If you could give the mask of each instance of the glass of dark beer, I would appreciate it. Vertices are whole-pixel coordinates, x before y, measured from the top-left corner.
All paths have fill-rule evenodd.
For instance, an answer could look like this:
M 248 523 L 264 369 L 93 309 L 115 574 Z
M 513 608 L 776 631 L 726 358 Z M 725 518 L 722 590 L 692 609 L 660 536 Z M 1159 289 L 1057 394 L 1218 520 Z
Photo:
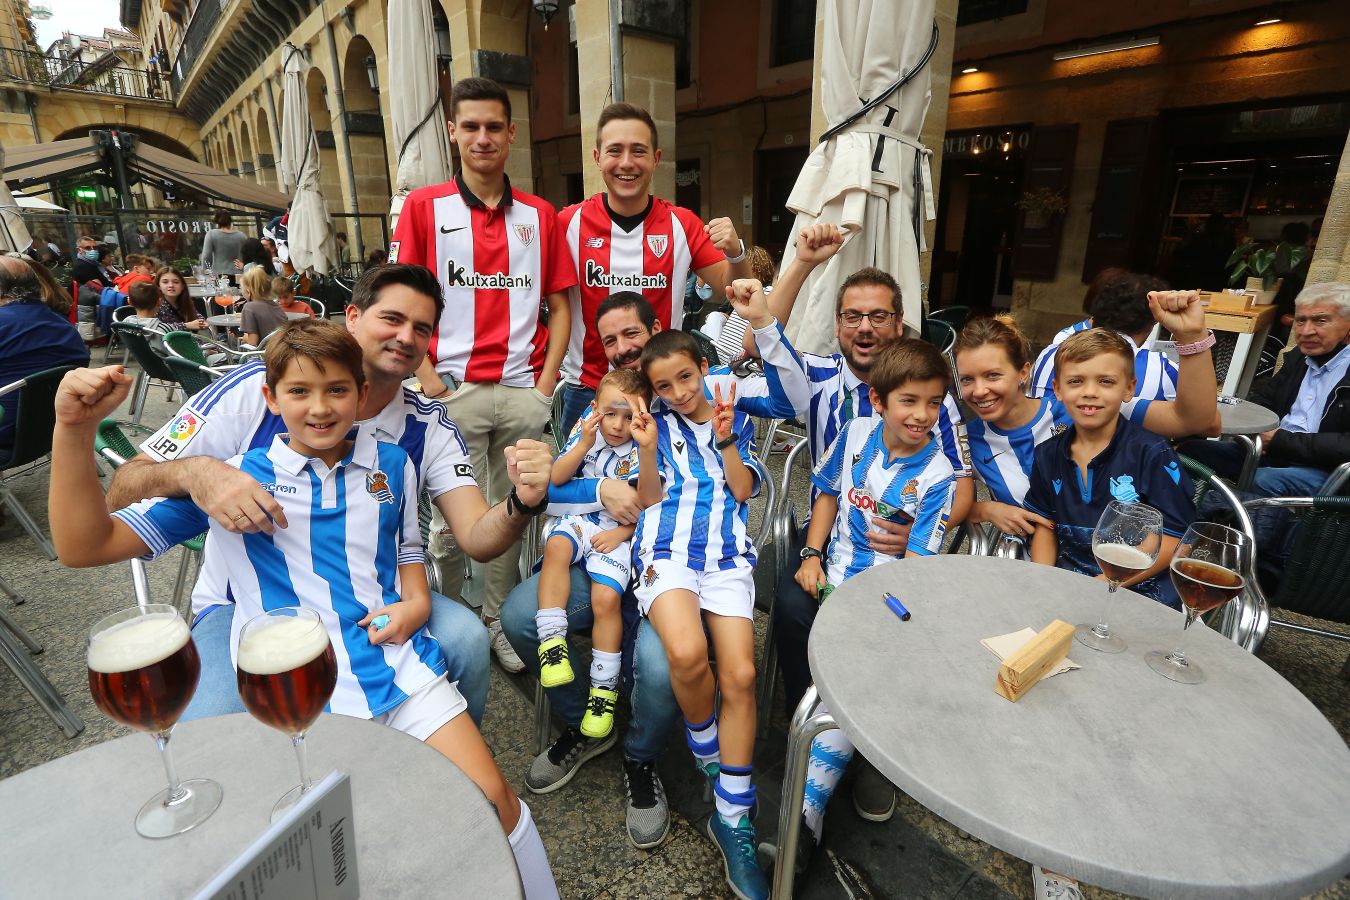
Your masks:
M 1172 581 L 1182 601 L 1186 614 L 1182 635 L 1197 617 L 1240 595 L 1244 588 L 1252 557 L 1252 543 L 1246 534 L 1216 523 L 1198 522 L 1191 525 L 1174 552 L 1170 567 Z M 1179 638 L 1177 647 L 1169 653 L 1150 651 L 1145 658 L 1150 668 L 1167 678 L 1180 683 L 1199 684 L 1206 680 L 1206 674 L 1197 664 L 1187 658 Z
M 246 709 L 261 722 L 290 736 L 298 758 L 301 783 L 281 797 L 273 808 L 270 818 L 274 822 L 314 786 L 308 770 L 304 739 L 309 728 L 328 704 L 335 688 L 337 673 L 336 657 L 327 632 L 317 612 L 302 607 L 286 607 L 267 612 L 250 619 L 241 630 L 237 656 L 237 673 L 239 693 Z
M 1108 583 L 1108 593 L 1098 622 L 1094 625 L 1080 624 L 1075 630 L 1076 639 L 1082 644 L 1105 653 L 1119 653 L 1126 649 L 1126 642 L 1110 630 L 1108 620 L 1114 595 L 1122 583 L 1152 567 L 1156 561 L 1161 548 L 1162 518 L 1160 511 L 1141 503 L 1128 503 L 1112 500 L 1103 512 L 1093 533 L 1092 544 L 1094 556 Z
M 206 820 L 219 806 L 224 792 L 217 782 L 202 778 L 179 781 L 168 746 L 173 727 L 193 696 L 200 674 L 200 660 L 188 627 L 173 606 L 157 604 L 127 609 L 107 616 L 94 625 L 88 634 L 87 661 L 90 690 L 95 704 L 109 719 L 150 734 L 159 747 L 169 786 L 148 800 L 134 819 L 137 832 L 146 838 L 166 838 L 186 831 Z

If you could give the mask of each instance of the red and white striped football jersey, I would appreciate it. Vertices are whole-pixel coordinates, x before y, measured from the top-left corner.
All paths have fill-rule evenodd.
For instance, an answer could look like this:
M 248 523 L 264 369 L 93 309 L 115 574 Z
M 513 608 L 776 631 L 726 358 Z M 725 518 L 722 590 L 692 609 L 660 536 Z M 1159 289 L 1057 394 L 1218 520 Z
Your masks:
M 639 292 L 649 300 L 664 328 L 678 328 L 682 325 L 684 289 L 690 269 L 700 270 L 725 258 L 711 243 L 697 214 L 653 197 L 641 226 L 627 232 L 609 215 L 602 192 L 565 209 L 557 216 L 577 279 L 569 293 L 572 303 L 572 328 L 565 368 L 572 373 L 580 371 L 582 384 L 593 389 L 610 367 L 594 324 L 598 305 L 613 292 L 628 290 Z
M 461 382 L 494 382 L 509 386 L 533 387 L 543 365 L 549 335 L 540 315 L 542 298 L 575 285 L 575 271 L 563 243 L 553 207 L 542 199 L 507 186 L 501 204 L 489 209 L 464 184 L 458 173 L 452 181 L 412 191 L 405 202 L 390 247 L 389 262 L 421 264 L 436 273 L 444 291 L 445 307 L 429 350 L 438 372 Z

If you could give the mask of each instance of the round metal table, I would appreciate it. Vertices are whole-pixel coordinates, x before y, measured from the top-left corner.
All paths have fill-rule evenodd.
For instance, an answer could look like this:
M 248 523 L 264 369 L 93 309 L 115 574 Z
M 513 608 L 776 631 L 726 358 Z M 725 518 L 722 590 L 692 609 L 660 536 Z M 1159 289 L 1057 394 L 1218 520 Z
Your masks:
M 296 760 L 288 738 L 243 714 L 186 722 L 176 728 L 171 745 L 181 778 L 211 777 L 225 788 L 222 804 L 206 822 L 183 834 L 159 841 L 138 837 L 132 821 L 141 804 L 164 785 L 164 771 L 150 737 L 136 734 L 92 747 L 0 781 L 0 872 L 0 894 L 17 897 L 189 897 L 266 830 L 272 803 L 299 780 Z M 335 768 L 351 774 L 358 874 L 365 896 L 522 896 L 518 870 L 497 816 L 481 790 L 455 766 L 427 745 L 392 729 L 362 720 L 323 714 L 305 740 L 315 781 Z
M 1246 452 L 1236 486 L 1244 491 L 1250 489 L 1263 451 L 1263 441 L 1261 435 L 1278 427 L 1280 419 L 1276 413 L 1258 404 L 1239 399 L 1236 403 L 1220 401 L 1218 405 L 1221 419 L 1221 435 L 1231 438 L 1245 447 Z
M 1123 654 L 1100 654 L 1075 642 L 1069 652 L 1082 669 L 1042 681 L 1014 704 L 994 692 L 998 661 L 979 640 L 1061 619 L 1073 624 L 1094 620 L 1107 593 L 1104 583 L 1049 566 L 987 557 L 934 556 L 896 561 L 853 577 L 833 593 L 814 622 L 807 653 L 816 685 L 796 712 L 790 732 L 780 831 L 776 896 L 788 896 L 810 737 L 837 721 L 872 765 L 917 801 L 958 827 L 1003 850 L 1091 884 L 1138 896 L 1191 898 L 1300 897 L 1343 876 L 1350 865 L 1350 752 L 1334 728 L 1304 696 L 1262 662 L 1210 629 L 1194 626 L 1186 636 L 1187 654 L 1209 674 L 1203 685 L 1175 684 L 1150 670 L 1141 657 L 1150 650 L 1174 648 L 1182 630 L 1182 615 L 1130 591 L 1119 591 L 1110 621 L 1129 646 Z M 884 591 L 895 593 L 913 614 L 903 622 L 881 600 Z M 831 714 L 813 713 L 816 689 Z
M 206 321 L 209 325 L 220 328 L 237 328 L 241 326 L 242 318 L 241 314 L 221 314 L 207 317 Z M 285 314 L 288 320 L 293 321 L 304 320 L 310 318 L 308 314 L 303 312 L 286 312 Z

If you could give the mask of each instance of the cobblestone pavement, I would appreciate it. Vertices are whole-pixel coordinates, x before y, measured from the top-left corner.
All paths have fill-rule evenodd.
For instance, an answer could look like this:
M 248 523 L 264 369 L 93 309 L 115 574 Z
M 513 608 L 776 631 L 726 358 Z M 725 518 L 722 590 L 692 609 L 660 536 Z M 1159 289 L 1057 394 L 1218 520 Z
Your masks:
M 587 765 L 567 789 L 544 796 L 525 795 L 523 778 L 533 754 L 532 681 L 507 676 L 494 666 L 492 692 L 483 731 L 504 772 L 529 800 L 548 849 L 564 898 L 729 897 L 722 880 L 720 860 L 698 826 L 708 811 L 683 742 L 673 742 L 660 766 L 675 814 L 671 839 L 653 851 L 634 850 L 626 840 L 620 752 L 616 749 Z M 99 715 L 88 694 L 82 644 L 88 627 L 105 614 L 134 603 L 126 565 L 73 572 L 45 559 L 12 519 L 0 524 L 0 571 L 29 601 L 9 610 L 16 620 L 47 648 L 36 660 L 87 724 L 76 739 L 66 740 L 6 668 L 0 668 L 0 778 L 128 732 Z M 895 818 L 882 826 L 865 822 L 853 812 L 846 784 L 830 809 L 828 847 L 867 876 L 877 897 L 1030 898 L 1031 884 L 1027 863 L 971 838 L 902 795 Z M 1259 655 L 1305 694 L 1350 740 L 1350 684 L 1340 674 L 1347 658 L 1347 644 L 1275 629 Z M 777 796 L 783 769 L 785 715 L 780 690 L 772 728 L 757 750 L 756 777 L 763 808 L 759 820 L 762 836 L 771 838 L 777 822 Z M 30 512 L 46 527 L 46 469 L 16 481 L 13 489 Z M 800 895 L 812 898 L 846 897 L 829 863 L 822 861 L 799 883 Z M 153 596 L 168 601 L 178 560 L 174 555 L 149 567 Z M 175 408 L 162 389 L 152 389 L 144 422 L 157 427 Z M 1318 898 L 1350 898 L 1350 878 L 1315 894 Z M 290 755 L 279 750 L 271 764 L 293 766 Z M 1105 897 L 1110 893 L 1088 887 L 1087 897 Z M 769 455 L 772 468 L 781 469 L 782 455 Z M 764 623 L 762 614 L 756 628 L 762 643 Z M 367 895 L 380 896 L 379 887 L 371 885 Z

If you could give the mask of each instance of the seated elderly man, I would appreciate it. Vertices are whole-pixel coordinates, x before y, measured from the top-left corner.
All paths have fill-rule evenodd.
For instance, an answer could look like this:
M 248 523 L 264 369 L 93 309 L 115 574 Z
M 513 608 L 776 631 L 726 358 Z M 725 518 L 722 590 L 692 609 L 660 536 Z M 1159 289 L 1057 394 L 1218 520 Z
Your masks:
M 1326 283 L 1305 288 L 1295 299 L 1294 334 L 1297 348 L 1287 352 L 1282 368 L 1271 378 L 1254 385 L 1247 399 L 1268 408 L 1281 417 L 1278 428 L 1262 434 L 1263 454 L 1250 491 L 1259 496 L 1304 496 L 1315 495 L 1331 471 L 1350 459 L 1350 314 L 1350 284 Z M 1207 465 L 1226 478 L 1238 475 L 1246 451 L 1234 443 L 1191 441 L 1181 446 L 1181 452 Z

